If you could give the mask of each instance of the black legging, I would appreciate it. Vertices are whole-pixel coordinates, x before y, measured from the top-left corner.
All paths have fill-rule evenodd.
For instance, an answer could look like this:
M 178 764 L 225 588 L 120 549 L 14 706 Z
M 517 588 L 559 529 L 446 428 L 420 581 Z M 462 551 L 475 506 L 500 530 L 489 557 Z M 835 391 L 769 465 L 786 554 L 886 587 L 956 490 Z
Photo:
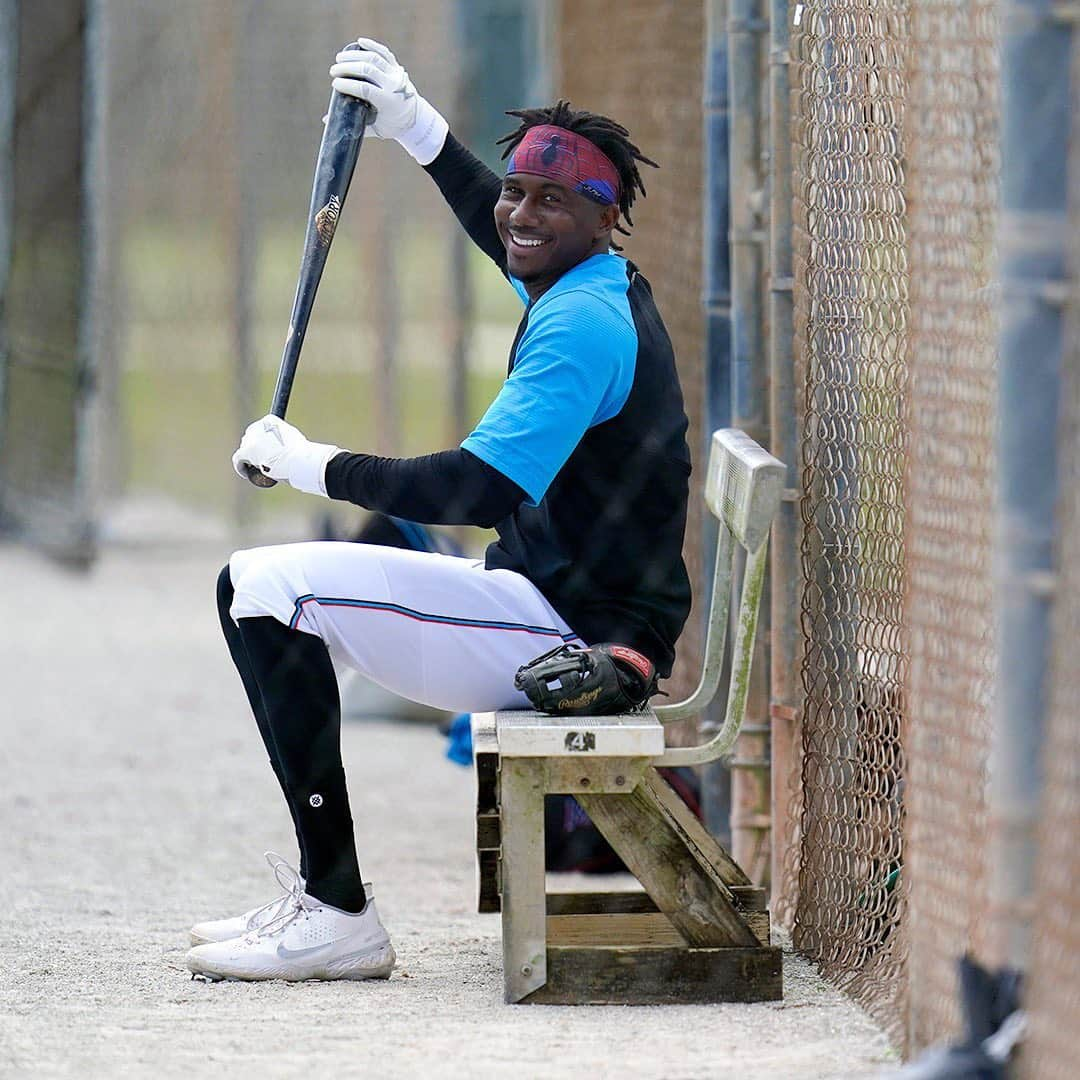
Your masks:
M 234 663 L 240 675 L 265 746 L 289 808 L 295 826 L 300 852 L 300 871 L 308 894 L 343 911 L 357 912 L 363 909 L 365 902 L 340 751 L 340 704 L 335 673 L 325 643 L 315 636 L 288 628 L 272 617 L 242 618 L 235 624 L 228 612 L 234 595 L 228 565 L 218 577 L 217 598 L 220 621 Z

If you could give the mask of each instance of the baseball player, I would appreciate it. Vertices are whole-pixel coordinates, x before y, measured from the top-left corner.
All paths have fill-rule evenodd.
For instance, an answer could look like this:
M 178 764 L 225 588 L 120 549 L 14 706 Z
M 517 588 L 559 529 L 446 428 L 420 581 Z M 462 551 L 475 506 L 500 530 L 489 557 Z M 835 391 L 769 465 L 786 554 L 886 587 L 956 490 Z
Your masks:
M 222 628 L 294 822 L 300 853 L 299 871 L 270 857 L 285 894 L 245 915 L 194 926 L 187 967 L 208 979 L 363 979 L 388 977 L 396 957 L 359 867 L 339 745 L 340 710 L 332 657 L 403 697 L 455 712 L 528 706 L 513 682 L 517 668 L 562 642 L 621 642 L 646 655 L 666 678 L 690 604 L 690 587 L 682 556 L 690 466 L 685 416 L 672 346 L 646 280 L 613 241 L 613 231 L 625 234 L 636 193 L 645 194 L 637 163 L 650 164 L 615 121 L 559 104 L 513 112 L 520 126 L 505 138 L 506 175 L 498 177 L 461 145 L 385 45 L 362 38 L 330 68 L 334 89 L 369 102 L 377 112 L 369 134 L 397 140 L 429 174 L 470 237 L 495 263 L 526 307 L 510 350 L 507 379 L 474 430 L 457 448 L 410 459 L 384 458 L 311 441 L 285 421 L 269 415 L 248 426 L 232 462 L 240 475 L 246 462 L 302 491 L 418 522 L 494 527 L 498 535 L 483 560 L 335 541 L 238 550 L 220 575 L 217 592 Z

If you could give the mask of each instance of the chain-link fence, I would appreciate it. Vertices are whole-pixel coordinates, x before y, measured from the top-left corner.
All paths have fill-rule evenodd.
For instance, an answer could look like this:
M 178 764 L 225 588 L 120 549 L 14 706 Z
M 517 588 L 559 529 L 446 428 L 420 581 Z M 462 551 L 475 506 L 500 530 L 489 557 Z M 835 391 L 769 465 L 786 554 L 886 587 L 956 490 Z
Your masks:
M 808 4 L 793 42 L 793 151 L 795 296 L 795 356 L 803 389 L 802 480 L 802 666 L 801 841 L 793 940 L 880 1016 L 892 1020 L 897 1009 L 903 955 L 898 934 L 904 891 L 897 885 L 901 862 L 903 764 L 900 737 L 907 658 L 903 616 L 905 573 L 903 538 L 907 288 L 901 136 L 905 87 L 906 8 L 900 0 L 876 4 L 853 2 Z
M 811 0 L 793 8 L 792 71 L 796 382 L 801 391 L 802 698 L 791 810 L 795 820 L 776 903 L 796 942 L 873 1012 L 909 1051 L 961 1033 L 956 959 L 965 952 L 991 957 L 989 923 L 1002 904 L 991 869 L 995 796 L 990 784 L 991 749 L 1004 720 L 994 703 L 1000 573 L 998 386 L 1001 295 L 995 264 L 1001 209 L 1001 35 L 997 4 L 930 0 Z M 1078 1003 L 1074 977 L 1066 971 L 1075 935 L 1068 843 L 1077 826 L 1076 732 L 1069 661 L 1078 642 L 1072 565 L 1075 561 L 1075 375 L 1060 444 L 1064 458 L 1056 669 L 1037 893 L 1030 1075 L 1066 1075 L 1076 1054 L 1066 1052 Z M 1035 295 L 1058 304 L 1054 284 Z M 1050 123 L 1052 110 L 1030 122 Z
M 998 320 L 993 268 L 998 199 L 998 82 L 996 4 L 985 2 L 961 5 L 936 0 L 911 6 L 910 73 L 905 132 L 910 270 L 908 440 L 906 484 L 907 624 L 912 653 L 905 733 L 907 821 L 904 866 L 908 899 L 909 1035 L 918 1046 L 957 1032 L 960 1020 L 954 958 L 968 950 L 978 950 L 988 887 L 985 839 L 994 659 L 995 412 Z

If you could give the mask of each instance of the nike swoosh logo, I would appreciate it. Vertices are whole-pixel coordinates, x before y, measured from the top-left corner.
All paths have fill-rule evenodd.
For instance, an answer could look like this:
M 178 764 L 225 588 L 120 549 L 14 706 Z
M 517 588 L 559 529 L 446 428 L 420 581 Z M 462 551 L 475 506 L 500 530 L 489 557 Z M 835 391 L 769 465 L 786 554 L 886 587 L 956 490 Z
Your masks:
M 315 946 L 299 949 L 290 949 L 281 944 L 277 946 L 276 952 L 278 957 L 284 960 L 291 960 L 316 957 L 332 949 L 349 938 L 342 938 Z M 370 952 L 380 947 L 377 942 L 371 942 Z M 369 951 L 369 949 L 362 949 L 357 952 Z

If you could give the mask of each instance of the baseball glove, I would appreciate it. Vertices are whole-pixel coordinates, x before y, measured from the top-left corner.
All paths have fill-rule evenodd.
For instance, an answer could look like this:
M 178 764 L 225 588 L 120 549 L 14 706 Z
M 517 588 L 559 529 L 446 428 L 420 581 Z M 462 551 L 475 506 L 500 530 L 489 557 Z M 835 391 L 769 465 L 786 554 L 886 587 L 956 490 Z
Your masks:
M 561 715 L 609 715 L 631 711 L 644 705 L 649 697 L 657 692 L 657 675 L 653 663 L 643 655 L 625 645 L 605 643 L 586 648 L 565 644 L 539 656 L 517 670 L 514 682 L 515 688 L 525 693 L 538 711 Z

